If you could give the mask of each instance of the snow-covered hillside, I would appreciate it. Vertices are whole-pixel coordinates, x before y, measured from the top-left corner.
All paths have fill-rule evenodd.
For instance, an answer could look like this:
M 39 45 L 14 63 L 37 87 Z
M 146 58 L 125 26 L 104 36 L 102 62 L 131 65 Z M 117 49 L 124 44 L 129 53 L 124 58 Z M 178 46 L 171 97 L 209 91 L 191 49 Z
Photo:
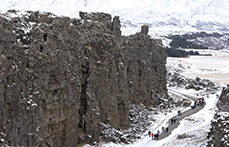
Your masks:
M 0 11 L 5 11 L 10 9 L 23 10 L 30 10 L 37 11 L 35 10 L 45 11 L 51 12 L 57 15 L 63 15 L 73 17 L 78 17 L 78 11 L 100 11 L 110 13 L 114 16 L 119 15 L 122 23 L 122 28 L 123 34 L 127 34 L 134 33 L 139 30 L 142 24 L 148 24 L 150 27 L 150 35 L 155 35 L 164 33 L 175 32 L 197 31 L 202 30 L 212 32 L 229 32 L 229 20 L 224 18 L 229 18 L 228 8 L 229 6 L 229 1 L 227 0 L 159 0 L 91 0 L 6 0 L 0 0 Z

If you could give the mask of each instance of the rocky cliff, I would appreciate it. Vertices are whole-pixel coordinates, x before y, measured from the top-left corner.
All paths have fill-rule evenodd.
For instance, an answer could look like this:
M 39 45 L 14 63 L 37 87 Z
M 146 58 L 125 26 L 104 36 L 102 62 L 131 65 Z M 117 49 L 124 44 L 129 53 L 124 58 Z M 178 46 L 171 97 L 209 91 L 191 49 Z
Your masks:
M 219 111 L 214 115 L 214 119 L 212 120 L 211 125 L 212 126 L 210 131 L 208 134 L 209 141 L 207 146 L 210 147 L 214 146 L 215 147 L 225 147 L 229 146 L 229 134 L 228 136 L 229 128 L 229 104 L 228 106 L 229 100 L 229 85 L 226 87 L 224 87 L 218 101 L 217 106 L 219 109 Z
M 80 12 L 81 19 L 71 19 L 67 17 L 58 17 L 50 13 L 30 12 L 19 12 L 12 10 L 4 14 L 0 14 L 0 121 L 1 145 L 20 146 L 74 146 L 85 143 L 99 142 L 102 135 L 101 128 L 101 124 L 107 124 L 111 125 L 115 128 L 122 130 L 128 128 L 130 104 L 150 106 L 160 104 L 160 98 L 167 98 L 166 79 L 166 71 L 165 67 L 166 59 L 165 50 L 160 40 L 151 39 L 148 35 L 148 26 L 142 26 L 141 32 L 135 34 L 127 37 L 121 36 L 120 24 L 119 17 L 115 16 L 111 22 L 111 15 L 103 13 L 88 13 Z

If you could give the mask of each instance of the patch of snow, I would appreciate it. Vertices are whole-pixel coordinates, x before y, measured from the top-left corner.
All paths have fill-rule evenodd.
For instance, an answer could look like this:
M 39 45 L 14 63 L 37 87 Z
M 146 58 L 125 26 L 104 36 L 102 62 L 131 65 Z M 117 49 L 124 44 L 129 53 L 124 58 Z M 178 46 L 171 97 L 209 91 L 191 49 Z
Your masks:
M 32 108 L 34 106 L 39 106 L 35 103 L 31 104 Z
M 218 112 L 217 114 L 221 116 L 222 118 L 229 117 L 229 112 Z

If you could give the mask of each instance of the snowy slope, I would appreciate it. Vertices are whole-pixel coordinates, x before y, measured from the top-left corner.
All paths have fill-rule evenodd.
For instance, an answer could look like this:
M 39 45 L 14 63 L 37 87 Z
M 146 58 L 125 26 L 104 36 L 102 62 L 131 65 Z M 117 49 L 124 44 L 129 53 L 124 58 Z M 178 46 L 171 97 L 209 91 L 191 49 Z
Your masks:
M 36 11 L 36 10 L 52 12 L 57 15 L 63 15 L 73 17 L 78 17 L 78 11 L 101 12 L 105 12 L 110 13 L 114 16 L 119 15 L 122 22 L 122 29 L 124 34 L 134 33 L 139 30 L 142 24 L 148 24 L 151 28 L 151 35 L 157 31 L 173 32 L 182 30 L 183 31 L 197 31 L 201 30 L 213 32 L 229 32 L 229 19 L 229 15 L 228 11 L 229 5 L 229 0 L 130 0 L 132 1 L 126 0 L 6 0 L 0 0 L 0 11 L 5 11 L 10 9 L 23 10 L 31 10 Z

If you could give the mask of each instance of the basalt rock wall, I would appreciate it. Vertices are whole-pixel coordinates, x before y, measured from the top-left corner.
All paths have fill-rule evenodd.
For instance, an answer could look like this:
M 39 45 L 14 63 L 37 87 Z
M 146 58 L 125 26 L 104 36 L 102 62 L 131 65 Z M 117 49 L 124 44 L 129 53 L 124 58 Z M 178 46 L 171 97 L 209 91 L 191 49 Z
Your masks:
M 120 129 L 128 129 L 129 106 L 131 103 L 139 105 L 142 104 L 148 106 L 159 104 L 161 98 L 167 98 L 166 79 L 166 68 L 165 70 L 166 57 L 165 50 L 160 40 L 151 39 L 148 35 L 148 26 L 143 26 L 141 32 L 127 37 L 121 36 L 120 24 L 119 17 L 111 18 L 111 15 L 103 13 L 86 13 L 80 12 L 81 19 L 71 19 L 67 17 L 58 17 L 48 13 L 32 12 L 20 13 L 13 10 L 0 15 L 0 119 L 1 145 L 20 146 L 74 146 L 85 143 L 99 142 L 99 138 L 102 134 L 100 128 L 101 124 L 108 124 Z
M 213 147 L 211 146 L 218 147 L 225 147 L 229 146 L 229 139 L 228 135 L 229 129 L 229 104 L 228 106 L 229 100 L 229 85 L 228 83 L 227 87 L 224 87 L 217 103 L 218 111 L 214 116 L 214 118 L 211 122 L 211 128 L 209 133 L 208 131 L 208 137 L 209 141 L 208 142 L 207 147 Z

